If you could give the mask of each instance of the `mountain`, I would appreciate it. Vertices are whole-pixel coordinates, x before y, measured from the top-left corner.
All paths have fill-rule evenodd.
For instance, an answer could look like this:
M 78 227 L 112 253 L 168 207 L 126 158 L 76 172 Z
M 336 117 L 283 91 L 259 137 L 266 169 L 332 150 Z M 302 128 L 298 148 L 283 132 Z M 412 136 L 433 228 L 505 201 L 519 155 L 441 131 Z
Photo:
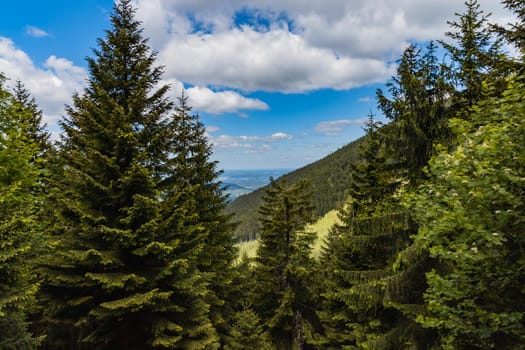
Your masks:
M 359 147 L 365 138 L 361 138 L 352 142 L 341 148 L 324 158 L 301 168 L 281 176 L 277 180 L 286 180 L 290 183 L 294 183 L 305 178 L 310 181 L 313 194 L 313 198 L 316 209 L 315 213 L 319 218 L 331 210 L 338 208 L 346 199 L 347 195 L 346 191 L 350 181 L 350 164 L 358 161 Z M 248 194 L 242 195 L 229 203 L 227 211 L 234 214 L 234 221 L 239 223 L 234 235 L 241 240 L 248 240 L 257 238 L 259 228 L 258 221 L 258 209 L 268 185 L 256 190 Z
M 220 177 L 225 193 L 229 195 L 229 200 L 233 201 L 235 199 L 239 196 L 249 193 L 269 183 L 269 178 L 277 178 L 291 171 L 291 169 L 228 169 L 223 171 Z

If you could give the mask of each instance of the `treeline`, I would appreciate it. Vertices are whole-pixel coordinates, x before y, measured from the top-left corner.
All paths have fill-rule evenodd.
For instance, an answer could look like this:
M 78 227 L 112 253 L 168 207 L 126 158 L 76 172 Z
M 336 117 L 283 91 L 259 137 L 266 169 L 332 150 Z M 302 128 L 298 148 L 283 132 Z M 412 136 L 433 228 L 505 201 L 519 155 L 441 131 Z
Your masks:
M 314 216 L 320 217 L 343 204 L 348 196 L 348 184 L 350 180 L 351 165 L 359 161 L 359 147 L 365 138 L 360 138 L 339 149 L 326 157 L 313 163 L 284 175 L 277 180 L 293 184 L 305 179 L 309 180 L 312 191 L 312 201 L 314 208 Z M 235 229 L 234 234 L 237 239 L 243 241 L 257 239 L 260 229 L 258 210 L 262 203 L 263 196 L 271 185 L 267 185 L 252 192 L 238 197 L 227 205 L 227 212 L 233 214 L 233 220 L 238 224 Z
M 523 76 L 525 47 L 525 3 L 517 0 L 502 0 L 503 5 L 517 15 L 519 22 L 507 29 L 492 25 L 475 0 L 466 1 L 466 10 L 450 23 L 449 41 L 408 47 L 400 58 L 397 73 L 377 95 L 379 107 L 391 122 L 382 127 L 371 114 L 366 124 L 367 140 L 359 145 L 359 162 L 351 163 L 345 193 L 350 195 L 340 209 L 341 223 L 332 228 L 319 261 L 312 259 L 311 246 L 316 234 L 305 229 L 315 216 L 313 193 L 307 182 L 272 181 L 259 209 L 260 245 L 255 259 L 236 262 L 232 220 L 225 210 L 226 202 L 201 121 L 192 112 L 183 94 L 176 105 L 165 96 L 169 88 L 160 84 L 161 74 L 128 0 L 116 3 L 111 18 L 112 25 L 88 62 L 90 75 L 86 89 L 75 96 L 62 122 L 62 139 L 54 146 L 41 124 L 42 112 L 20 82 L 10 91 L 3 82 L 0 95 L 0 349 L 484 349 L 525 349 L 525 255 L 523 251 L 525 224 L 525 80 Z M 516 46 L 518 57 L 507 57 L 501 48 L 504 42 Z M 442 61 L 437 56 L 441 48 L 447 53 Z

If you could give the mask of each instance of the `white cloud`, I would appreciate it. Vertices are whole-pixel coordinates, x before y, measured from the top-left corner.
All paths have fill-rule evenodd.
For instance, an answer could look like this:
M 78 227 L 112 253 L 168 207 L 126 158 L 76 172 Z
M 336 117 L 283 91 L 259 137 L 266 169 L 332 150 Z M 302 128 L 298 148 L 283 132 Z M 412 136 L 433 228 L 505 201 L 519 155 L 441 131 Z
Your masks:
M 56 125 L 57 120 L 64 115 L 64 106 L 71 103 L 71 99 L 74 92 L 81 92 L 85 85 L 88 74 L 85 68 L 77 66 L 69 60 L 52 55 L 39 67 L 26 53 L 16 46 L 12 40 L 8 38 L 0 37 L 0 71 L 13 82 L 19 79 L 36 99 L 44 112 L 44 121 L 52 127 Z M 219 114 L 228 112 L 237 113 L 247 110 L 266 110 L 270 107 L 264 102 L 258 99 L 248 98 L 235 91 L 225 90 L 216 92 L 208 88 L 193 87 L 186 90 L 193 108 L 197 111 Z M 184 85 L 180 80 L 167 78 L 161 84 L 171 84 L 171 95 L 175 98 L 180 96 Z
M 192 87 L 186 90 L 189 97 L 190 105 L 196 110 L 206 112 L 213 114 L 234 113 L 239 113 L 243 110 L 268 110 L 269 106 L 264 102 L 258 99 L 247 98 L 234 91 L 214 91 L 208 88 L 196 87 Z
M 272 134 L 270 138 L 273 140 L 289 140 L 293 138 L 293 136 L 289 134 L 281 132 L 277 132 L 277 133 Z
M 40 38 L 41 37 L 45 37 L 49 36 L 49 33 L 48 33 L 44 30 L 34 26 L 27 26 L 26 29 L 26 34 L 27 34 L 32 37 Z
M 364 96 L 366 97 L 360 97 L 358 100 L 358 102 L 365 103 L 373 102 L 374 100 L 374 99 L 368 96 Z
M 299 1 L 293 0 L 231 0 L 226 2 L 203 0 L 135 0 L 138 15 L 153 48 L 159 52 L 160 63 L 166 66 L 166 80 L 172 82 L 174 96 L 178 97 L 185 83 L 191 85 L 187 92 L 194 110 L 216 114 L 270 109 L 266 102 L 243 95 L 245 91 L 302 92 L 325 88 L 343 90 L 367 84 L 385 81 L 393 72 L 394 67 L 390 63 L 397 58 L 408 41 L 442 38 L 448 27 L 446 21 L 455 19 L 454 12 L 464 12 L 463 2 L 455 0 L 352 0 Z M 50 56 L 42 66 L 35 63 L 9 39 L 0 37 L 0 70 L 13 80 L 21 79 L 32 92 L 44 110 L 46 121 L 52 124 L 63 112 L 63 105 L 70 102 L 72 93 L 83 88 L 88 72 L 62 57 Z M 509 22 L 513 19 L 496 0 L 479 0 L 485 12 L 493 12 L 492 21 L 499 23 Z M 38 37 L 49 35 L 44 29 L 29 25 L 26 29 L 27 34 Z M 234 20 L 239 12 L 243 12 L 247 20 L 241 25 Z
M 191 34 L 181 39 L 175 38 L 160 51 L 159 58 L 166 67 L 166 73 L 188 83 L 203 86 L 210 85 L 231 87 L 246 91 L 303 92 L 324 88 L 347 89 L 365 84 L 374 83 L 383 81 L 393 73 L 393 67 L 381 60 L 365 58 L 337 57 L 331 50 L 308 46 L 303 37 L 283 29 L 277 29 L 267 32 L 259 32 L 247 26 L 229 31 L 213 34 Z
M 208 134 L 208 138 L 216 150 L 236 150 L 243 151 L 246 153 L 253 153 L 266 152 L 272 150 L 270 143 L 294 139 L 292 135 L 282 132 L 276 132 L 269 136 L 249 136 L 243 135 L 239 136 L 223 135 L 215 136 Z
M 258 99 L 244 97 L 239 92 L 230 90 L 215 91 L 209 88 L 196 86 L 185 89 L 183 82 L 174 78 L 169 78 L 161 80 L 161 85 L 167 84 L 171 86 L 170 96 L 175 100 L 182 95 L 182 90 L 188 96 L 190 104 L 195 111 L 213 114 L 236 113 L 243 116 L 243 111 L 250 110 L 268 110 L 269 106 L 264 102 Z
M 325 121 L 321 122 L 316 125 L 314 129 L 315 131 L 323 134 L 327 136 L 335 136 L 341 133 L 346 127 L 351 126 L 362 125 L 365 120 L 359 119 L 341 119 L 343 120 Z
M 206 132 L 209 133 L 214 133 L 220 130 L 220 128 L 216 126 L 211 125 L 207 125 L 209 126 L 206 126 Z
M 386 80 L 392 73 L 393 68 L 389 63 L 398 58 L 402 50 L 411 41 L 423 41 L 442 38 L 448 28 L 447 20 L 454 20 L 454 12 L 464 12 L 464 2 L 455 0 L 352 0 L 299 1 L 293 0 L 233 0 L 226 2 L 199 0 L 136 0 L 139 18 L 144 22 L 146 35 L 151 37 L 162 63 L 166 65 L 168 75 L 191 84 L 208 87 L 213 86 L 228 87 L 243 91 L 303 92 L 324 88 L 345 89 Z M 507 21 L 508 15 L 499 3 L 492 0 L 481 0 L 482 8 L 487 12 L 494 12 L 492 19 L 497 22 Z M 241 24 L 234 22 L 240 12 L 247 19 Z
M 70 61 L 55 56 L 51 56 L 47 59 L 42 67 L 36 65 L 25 52 L 16 47 L 12 41 L 8 38 L 0 37 L 0 72 L 2 72 L 12 81 L 21 80 L 30 91 L 44 111 L 44 120 L 51 125 L 63 114 L 64 104 L 69 103 L 72 95 L 75 91 L 79 91 L 83 88 L 87 74 L 84 68 L 76 66 Z

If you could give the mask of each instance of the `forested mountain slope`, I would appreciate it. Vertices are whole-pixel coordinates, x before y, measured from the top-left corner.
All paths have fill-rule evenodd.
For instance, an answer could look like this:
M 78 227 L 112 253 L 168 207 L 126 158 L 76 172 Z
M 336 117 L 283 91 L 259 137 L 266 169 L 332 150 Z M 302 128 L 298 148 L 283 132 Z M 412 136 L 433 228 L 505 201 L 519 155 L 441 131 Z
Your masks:
M 358 153 L 360 144 L 364 141 L 364 137 L 352 142 L 323 158 L 302 168 L 296 170 L 282 176 L 277 180 L 285 180 L 292 184 L 304 179 L 310 181 L 312 192 L 313 190 L 313 204 L 315 208 L 314 214 L 319 217 L 336 208 L 347 198 L 347 190 L 350 179 L 350 174 L 351 164 L 358 160 Z M 240 223 L 235 231 L 235 236 L 242 240 L 247 240 L 256 238 L 259 228 L 257 211 L 262 201 L 262 197 L 269 186 L 265 186 L 245 195 L 239 197 L 230 203 L 227 208 L 228 212 L 234 213 L 234 221 Z

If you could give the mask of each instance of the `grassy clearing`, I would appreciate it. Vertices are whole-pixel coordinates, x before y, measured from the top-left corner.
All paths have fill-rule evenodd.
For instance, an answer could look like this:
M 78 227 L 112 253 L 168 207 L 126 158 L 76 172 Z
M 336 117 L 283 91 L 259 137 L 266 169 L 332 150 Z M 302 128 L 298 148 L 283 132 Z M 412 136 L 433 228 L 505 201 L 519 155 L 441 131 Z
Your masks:
M 313 254 L 315 258 L 319 258 L 321 251 L 323 245 L 326 237 L 328 235 L 329 231 L 334 224 L 339 223 L 338 212 L 337 210 L 332 210 L 327 213 L 317 221 L 313 224 L 308 227 L 312 231 L 317 233 L 317 238 L 313 245 Z
M 313 254 L 317 259 L 320 255 L 321 249 L 325 239 L 330 229 L 335 223 L 339 222 L 337 210 L 332 210 L 322 217 L 317 221 L 313 224 L 308 226 L 308 229 L 312 231 L 317 233 L 317 238 L 313 245 Z M 251 258 L 255 257 L 258 244 L 258 240 L 252 240 L 250 241 L 245 241 L 238 244 L 237 246 L 239 250 L 239 258 L 246 254 L 247 256 Z

